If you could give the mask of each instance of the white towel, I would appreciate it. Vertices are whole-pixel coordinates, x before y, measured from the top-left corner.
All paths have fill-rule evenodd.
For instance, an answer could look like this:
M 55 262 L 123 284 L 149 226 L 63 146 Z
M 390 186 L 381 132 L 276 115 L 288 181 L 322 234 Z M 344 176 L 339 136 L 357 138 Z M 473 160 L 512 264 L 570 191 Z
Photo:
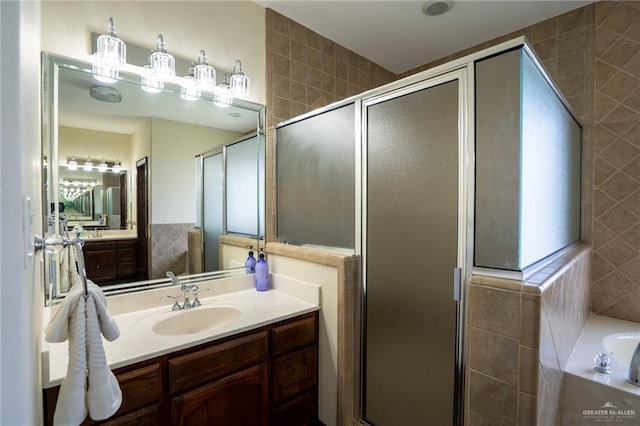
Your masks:
M 61 292 L 67 292 L 71 288 L 73 283 L 80 279 L 80 277 L 77 271 L 76 262 L 77 262 L 76 255 L 76 248 L 71 246 L 64 249 L 60 252 L 60 284 L 59 288 Z
M 77 280 L 45 330 L 45 339 L 50 342 L 62 342 L 69 339 L 69 354 L 67 374 L 62 383 L 54 415 L 54 425 L 63 425 L 76 426 L 83 422 L 88 413 L 93 420 L 103 420 L 112 416 L 120 407 L 122 400 L 121 390 L 115 377 L 108 367 L 102 342 L 101 333 L 109 342 L 119 338 L 119 330 L 116 323 L 108 313 L 106 299 L 100 288 L 88 280 L 88 298 L 84 299 L 84 288 L 80 280 Z M 87 374 L 89 383 L 87 389 Z

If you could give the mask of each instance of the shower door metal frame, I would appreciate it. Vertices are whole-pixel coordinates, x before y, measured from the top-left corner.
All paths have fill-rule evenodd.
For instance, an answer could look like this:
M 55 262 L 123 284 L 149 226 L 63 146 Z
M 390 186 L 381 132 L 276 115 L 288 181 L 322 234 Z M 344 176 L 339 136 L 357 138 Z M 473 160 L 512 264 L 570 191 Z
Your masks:
M 364 354 L 366 346 L 366 334 L 367 254 L 365 250 L 367 243 L 367 164 L 368 141 L 367 136 L 367 107 L 385 101 L 452 81 L 458 81 L 458 237 L 457 269 L 452 272 L 452 298 L 456 298 L 456 338 L 454 368 L 455 383 L 454 388 L 453 417 L 455 425 L 463 425 L 464 391 L 464 372 L 465 368 L 464 343 L 466 284 L 471 275 L 473 256 L 474 177 L 474 124 L 473 120 L 474 90 L 473 60 L 429 76 L 426 72 L 407 81 L 390 84 L 368 93 L 360 102 L 356 102 L 356 119 L 362 120 L 355 136 L 360 143 L 356 143 L 356 216 L 361 219 L 356 221 L 356 253 L 361 254 L 360 322 L 357 326 L 360 333 L 358 388 L 356 398 L 358 406 L 358 418 L 361 425 L 369 425 L 363 420 L 364 414 Z M 459 281 L 456 289 L 454 282 L 456 273 Z

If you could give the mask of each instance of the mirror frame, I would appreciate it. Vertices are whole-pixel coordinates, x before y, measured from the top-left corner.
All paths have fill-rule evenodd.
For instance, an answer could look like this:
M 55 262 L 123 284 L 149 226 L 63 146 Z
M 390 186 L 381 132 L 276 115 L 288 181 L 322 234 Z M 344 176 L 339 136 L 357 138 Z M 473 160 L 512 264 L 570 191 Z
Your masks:
M 41 51 L 41 128 L 42 206 L 41 215 L 44 236 L 61 235 L 59 206 L 58 175 L 59 160 L 58 117 L 59 90 L 58 83 L 59 72 L 61 68 L 93 74 L 89 60 L 85 61 L 49 52 Z M 104 293 L 108 295 L 165 287 L 173 285 L 169 278 L 164 278 L 117 284 L 101 286 Z M 266 106 L 250 101 L 234 98 L 231 106 L 255 112 L 257 117 L 255 133 L 248 132 L 244 137 L 257 136 L 258 147 L 266 142 L 265 126 L 266 118 Z M 181 282 L 193 283 L 241 275 L 245 273 L 244 267 L 180 276 Z M 119 79 L 139 86 L 140 76 L 144 68 L 126 63 L 120 73 Z M 178 78 L 166 80 L 163 91 L 179 94 L 181 87 Z M 260 234 L 260 217 L 265 217 L 266 211 L 260 212 L 261 205 L 258 201 L 257 211 L 258 221 L 258 235 L 255 235 L 257 248 L 266 236 Z M 45 305 L 60 303 L 60 296 L 54 299 L 45 291 Z M 204 92 L 201 101 L 214 102 L 213 95 Z M 45 287 L 51 284 L 46 275 L 46 268 L 43 268 L 44 282 Z M 50 203 L 54 204 L 53 214 L 50 213 Z M 51 215 L 53 215 L 53 227 L 49 224 Z M 267 182 L 262 182 L 263 195 Z M 263 208 L 266 209 L 266 200 L 264 200 Z M 226 233 L 226 228 L 223 235 L 236 235 Z M 223 145 L 235 143 L 235 140 Z M 263 170 L 267 164 L 262 164 Z M 257 185 L 261 184 L 258 180 Z

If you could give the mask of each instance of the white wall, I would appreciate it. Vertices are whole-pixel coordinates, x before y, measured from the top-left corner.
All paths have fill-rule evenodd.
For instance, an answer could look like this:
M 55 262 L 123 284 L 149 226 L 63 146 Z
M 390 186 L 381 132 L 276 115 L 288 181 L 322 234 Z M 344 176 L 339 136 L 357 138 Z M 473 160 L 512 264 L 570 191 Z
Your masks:
M 251 92 L 247 99 L 261 104 L 265 104 L 265 12 L 263 7 L 246 0 L 224 1 L 160 1 L 156 2 L 144 1 L 94 1 L 81 0 L 68 2 L 58 1 L 47 1 L 42 3 L 42 50 L 80 59 L 87 59 L 91 51 L 91 33 L 105 34 L 108 18 L 113 17 L 118 36 L 127 42 L 150 49 L 154 48 L 157 35 L 161 32 L 169 52 L 176 56 L 195 60 L 201 48 L 206 51 L 209 61 L 218 71 L 230 70 L 236 59 L 241 59 L 244 70 L 251 80 Z
M 150 175 L 150 223 L 157 224 L 184 223 L 195 223 L 195 156 L 204 152 L 232 141 L 240 137 L 241 133 L 158 119 L 151 119 L 151 154 L 149 171 Z
M 301 281 L 313 283 L 321 286 L 321 304 L 319 332 L 319 418 L 326 426 L 335 426 L 337 422 L 337 368 L 338 364 L 337 353 L 338 329 L 337 325 L 338 309 L 338 273 L 337 268 L 272 254 L 268 254 L 269 272 L 293 278 Z
M 131 170 L 132 165 L 131 156 L 131 135 L 125 134 L 83 129 L 63 126 L 59 126 L 58 130 L 59 146 L 58 150 L 59 156 L 59 165 L 65 165 L 70 157 L 75 156 L 76 160 L 81 167 L 88 157 L 97 160 L 104 158 L 108 161 L 120 160 L 122 167 L 126 170 Z M 91 144 L 86 142 L 91 140 Z
M 17 2 L 0 1 L 0 91 L 0 320 L 0 425 L 35 425 L 40 423 L 42 409 L 39 348 L 42 309 L 34 309 L 34 305 L 43 307 L 42 277 L 34 273 L 36 263 L 41 256 L 25 256 L 31 247 L 32 235 L 43 233 L 40 218 L 41 205 L 40 170 L 39 58 L 40 42 L 40 4 L 36 2 Z M 31 199 L 31 207 L 26 204 L 27 197 Z

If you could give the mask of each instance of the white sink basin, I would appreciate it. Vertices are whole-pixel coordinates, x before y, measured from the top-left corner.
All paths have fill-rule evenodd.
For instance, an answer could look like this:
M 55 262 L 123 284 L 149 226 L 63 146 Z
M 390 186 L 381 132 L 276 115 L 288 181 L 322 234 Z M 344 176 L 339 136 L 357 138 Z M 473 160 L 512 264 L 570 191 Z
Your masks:
M 201 306 L 182 311 L 176 311 L 157 313 L 145 318 L 137 323 L 137 327 L 151 328 L 152 333 L 163 336 L 174 336 L 196 334 L 229 324 L 241 318 L 243 314 L 241 310 L 235 307 L 227 306 Z

